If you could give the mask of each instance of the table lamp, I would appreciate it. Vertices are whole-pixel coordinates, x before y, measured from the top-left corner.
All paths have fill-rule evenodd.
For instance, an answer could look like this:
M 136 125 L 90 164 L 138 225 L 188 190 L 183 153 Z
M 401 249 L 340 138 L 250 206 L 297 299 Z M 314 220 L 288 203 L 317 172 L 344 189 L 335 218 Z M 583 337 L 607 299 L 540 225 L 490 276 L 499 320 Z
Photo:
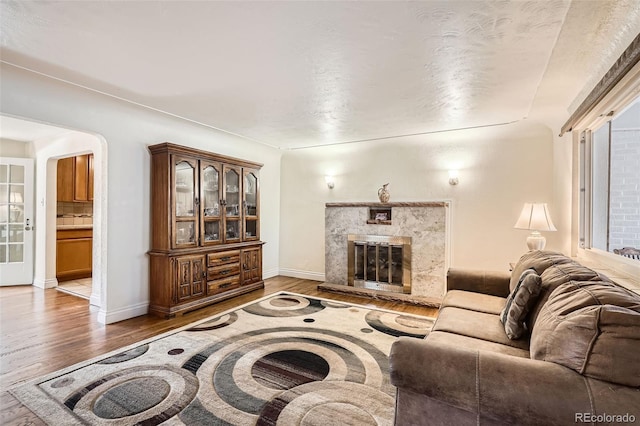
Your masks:
M 517 229 L 524 229 L 532 231 L 526 240 L 529 250 L 543 250 L 546 244 L 546 238 L 540 234 L 540 231 L 557 231 L 552 221 L 548 210 L 547 203 L 525 203 L 520 215 L 514 227 Z

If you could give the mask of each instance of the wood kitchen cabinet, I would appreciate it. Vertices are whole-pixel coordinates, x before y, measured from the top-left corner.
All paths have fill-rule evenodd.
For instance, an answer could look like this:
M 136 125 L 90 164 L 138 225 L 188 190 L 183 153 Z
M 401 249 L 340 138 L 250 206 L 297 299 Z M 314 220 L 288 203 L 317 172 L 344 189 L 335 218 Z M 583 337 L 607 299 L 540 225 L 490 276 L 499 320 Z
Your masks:
M 150 313 L 161 317 L 170 317 L 265 286 L 262 277 L 262 244 L 259 232 L 259 172 L 261 164 L 167 143 L 149 146 L 151 157 L 151 236 L 150 265 Z
M 94 183 L 93 166 L 94 162 L 92 153 L 79 156 L 64 158 L 58 160 L 57 176 L 57 201 L 70 202 L 87 202 L 93 200 L 93 191 Z
M 70 157 L 66 158 L 58 159 L 57 170 L 57 201 L 70 202 L 74 202 L 74 157 Z
M 60 281 L 66 281 L 74 279 L 87 278 L 92 276 L 92 229 L 73 229 L 57 230 L 56 253 L 56 278 Z

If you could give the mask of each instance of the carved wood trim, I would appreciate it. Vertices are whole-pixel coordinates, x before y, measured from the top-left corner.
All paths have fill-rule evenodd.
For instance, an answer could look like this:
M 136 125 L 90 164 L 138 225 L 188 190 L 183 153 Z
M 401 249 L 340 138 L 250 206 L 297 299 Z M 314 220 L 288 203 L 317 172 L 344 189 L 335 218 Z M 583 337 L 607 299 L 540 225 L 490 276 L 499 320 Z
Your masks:
M 214 161 L 226 163 L 229 163 L 243 167 L 247 167 L 256 169 L 260 169 L 263 165 L 262 163 L 254 162 L 246 160 L 214 153 L 180 145 L 177 145 L 169 142 L 165 142 L 159 144 L 148 146 L 148 150 L 153 154 L 164 152 L 178 153 L 186 155 L 195 156 L 201 159 L 205 159 L 209 161 Z

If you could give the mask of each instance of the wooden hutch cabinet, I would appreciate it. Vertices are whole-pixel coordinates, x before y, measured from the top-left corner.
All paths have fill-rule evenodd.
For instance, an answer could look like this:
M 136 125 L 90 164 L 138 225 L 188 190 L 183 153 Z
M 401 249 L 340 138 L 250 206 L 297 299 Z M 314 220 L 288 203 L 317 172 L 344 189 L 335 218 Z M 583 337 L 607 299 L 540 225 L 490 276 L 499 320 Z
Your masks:
M 263 287 L 262 270 L 262 243 L 260 239 L 259 194 L 259 170 L 263 165 L 168 143 L 149 146 L 151 157 L 151 236 L 150 265 L 150 313 L 167 318 L 225 299 Z

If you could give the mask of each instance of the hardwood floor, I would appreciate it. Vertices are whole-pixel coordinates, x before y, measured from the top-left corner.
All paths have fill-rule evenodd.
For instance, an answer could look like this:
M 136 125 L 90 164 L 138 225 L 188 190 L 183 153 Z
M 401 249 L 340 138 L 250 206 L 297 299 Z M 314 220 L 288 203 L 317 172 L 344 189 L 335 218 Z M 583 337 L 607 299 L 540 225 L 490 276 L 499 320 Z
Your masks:
M 57 370 L 183 326 L 195 321 L 211 316 L 276 292 L 287 291 L 313 296 L 427 316 L 436 316 L 437 309 L 328 292 L 316 289 L 320 282 L 286 277 L 277 277 L 266 280 L 264 290 L 257 290 L 172 319 L 166 320 L 145 315 L 105 326 L 97 322 L 98 309 L 91 306 L 87 300 L 52 289 L 43 290 L 30 286 L 0 287 L 0 425 L 43 425 L 44 423 L 7 392 L 8 388 L 18 383 L 32 379 Z

